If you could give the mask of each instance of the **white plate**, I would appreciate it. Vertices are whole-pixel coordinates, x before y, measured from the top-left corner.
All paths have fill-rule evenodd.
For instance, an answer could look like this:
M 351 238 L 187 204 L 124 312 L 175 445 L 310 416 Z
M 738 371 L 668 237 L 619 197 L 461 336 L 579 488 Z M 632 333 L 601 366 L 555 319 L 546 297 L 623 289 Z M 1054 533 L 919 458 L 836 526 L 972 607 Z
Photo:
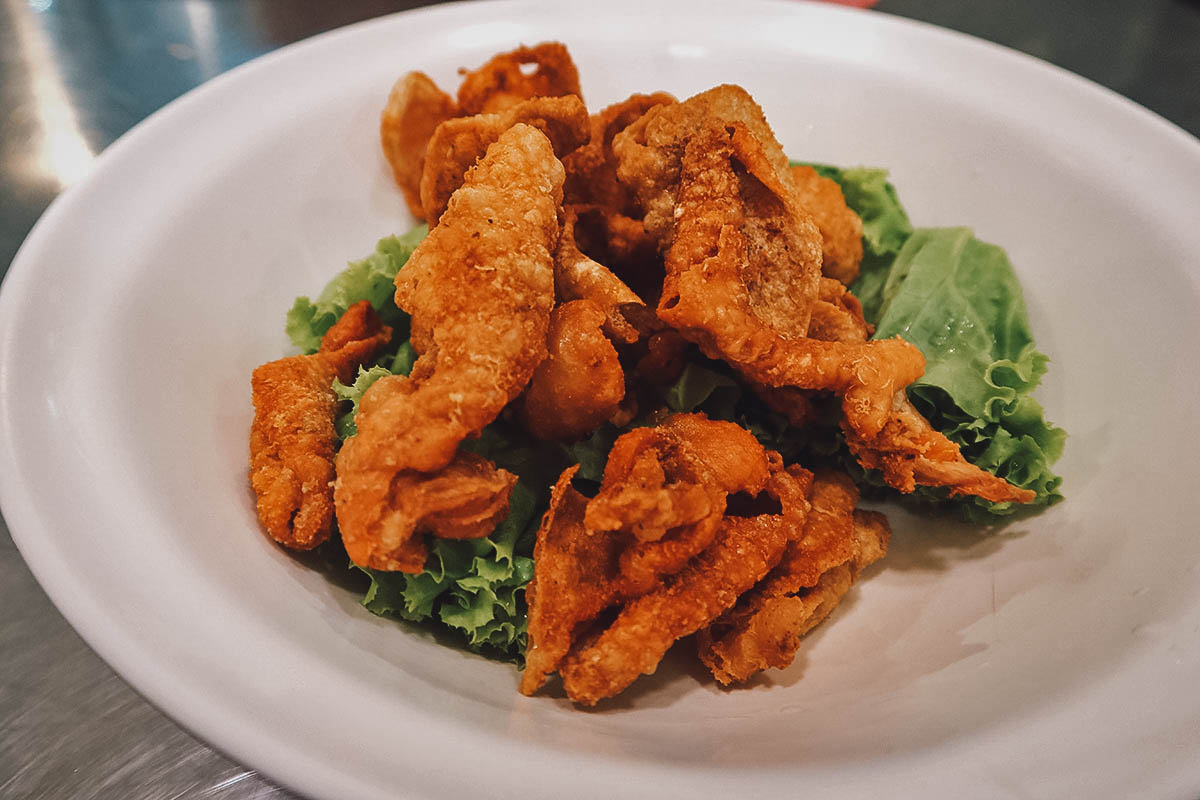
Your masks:
M 1194 514 L 1200 454 L 1196 415 L 1200 342 L 1200 144 L 1147 111 L 1078 78 L 993 45 L 881 15 L 796 4 L 681 3 L 608 5 L 582 12 L 521 4 L 450 6 L 363 23 L 277 52 L 213 81 L 155 115 L 103 154 L 90 177 L 58 200 L 29 237 L 9 273 L 0 302 L 0 404 L 3 508 L 21 551 L 55 603 L 91 645 L 152 701 L 220 749 L 298 789 L 324 798 L 764 796 L 1194 796 L 1200 789 L 1200 574 L 1200 534 Z M 682 96 L 725 80 L 742 83 L 761 101 L 790 154 L 810 160 L 887 165 L 917 225 L 972 224 L 982 238 L 1006 245 L 1025 285 L 1038 341 L 1054 362 L 1039 397 L 1071 437 L 1062 465 L 1067 502 L 993 535 L 897 515 L 894 552 L 803 647 L 793 668 L 731 693 L 672 665 L 599 713 L 573 711 L 563 699 L 520 697 L 515 672 L 366 613 L 351 596 L 271 545 L 258 531 L 245 475 L 251 368 L 286 351 L 281 320 L 295 294 L 316 292 L 333 272 L 409 222 L 377 150 L 377 117 L 393 79 L 414 67 L 453 87 L 456 69 L 519 43 L 553 38 L 571 45 L 593 108 L 636 91 L 666 89 Z

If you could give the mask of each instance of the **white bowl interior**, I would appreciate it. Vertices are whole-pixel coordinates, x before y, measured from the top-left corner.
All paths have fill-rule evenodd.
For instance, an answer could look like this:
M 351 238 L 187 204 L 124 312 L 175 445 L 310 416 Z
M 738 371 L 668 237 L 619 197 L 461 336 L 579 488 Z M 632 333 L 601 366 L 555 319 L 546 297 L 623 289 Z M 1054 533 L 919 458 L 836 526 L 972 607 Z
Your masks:
M 217 81 L 156 117 L 106 155 L 94 176 L 55 207 L 19 258 L 5 292 L 5 433 L 20 472 L 7 482 L 5 508 L 22 549 L 56 601 L 95 647 L 150 697 L 220 746 L 293 784 L 321 794 L 372 796 L 402 784 L 416 796 L 454 793 L 485 773 L 497 796 L 558 793 L 582 768 L 591 770 L 580 795 L 655 794 L 658 779 L 693 792 L 834 786 L 849 795 L 929 765 L 966 770 L 935 787 L 998 781 L 1004 764 L 1023 764 L 1022 781 L 1098 769 L 1097 787 L 1136 779 L 1145 762 L 1114 766 L 1102 753 L 1125 740 L 1112 720 L 1145 714 L 1145 737 L 1171 765 L 1160 780 L 1180 780 L 1196 699 L 1168 701 L 1197 663 L 1198 538 L 1187 501 L 1200 468 L 1195 407 L 1200 340 L 1194 192 L 1200 185 L 1200 147 L 1166 125 L 1089 85 L 992 47 L 883 18 L 807 7 L 761 6 L 741 25 L 703 4 L 669 27 L 630 24 L 619 9 L 587 17 L 482 6 L 393 18 L 313 41 Z M 1006 247 L 1024 283 L 1035 333 L 1053 363 L 1038 397 L 1071 437 L 1060 465 L 1067 502 L 991 532 L 895 512 L 892 552 L 803 645 L 794 665 L 733 692 L 719 690 L 683 655 L 598 712 L 577 712 L 561 697 L 521 698 L 513 668 L 443 646 L 425 631 L 373 617 L 347 592 L 272 545 L 258 530 L 246 477 L 250 370 L 287 352 L 283 316 L 296 294 L 315 294 L 340 267 L 411 224 L 377 147 L 377 117 L 393 79 L 414 67 L 453 87 L 456 69 L 518 43 L 559 37 L 573 49 L 592 109 L 637 91 L 668 90 L 681 97 L 721 82 L 739 82 L 758 98 L 790 155 L 808 160 L 887 166 L 916 225 L 972 225 L 980 237 Z M 518 764 L 536 764 L 544 783 L 532 789 Z

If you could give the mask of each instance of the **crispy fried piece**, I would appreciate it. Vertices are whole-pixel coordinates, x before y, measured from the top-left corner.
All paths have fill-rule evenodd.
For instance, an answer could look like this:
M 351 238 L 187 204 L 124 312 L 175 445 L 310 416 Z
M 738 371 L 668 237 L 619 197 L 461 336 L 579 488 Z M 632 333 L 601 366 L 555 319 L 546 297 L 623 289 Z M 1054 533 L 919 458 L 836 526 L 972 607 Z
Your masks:
M 622 435 L 614 444 L 610 452 L 601 489 L 588 507 L 587 522 L 590 529 L 603 531 L 622 530 L 632 533 L 640 542 L 660 541 L 669 530 L 691 524 L 713 515 L 720 517 L 724 509 L 723 493 L 716 487 L 707 487 L 704 473 L 696 469 L 694 460 L 680 453 L 677 463 L 663 464 L 675 454 L 672 441 L 658 428 L 639 428 Z
M 822 341 L 865 342 L 873 332 L 873 327 L 864 318 L 861 303 L 847 288 L 835 279 L 823 277 L 820 284 L 818 300 L 813 306 L 809 326 L 808 336 Z
M 444 121 L 433 131 L 424 154 L 424 166 L 420 181 L 420 200 L 425 218 L 431 226 L 436 225 L 454 192 L 462 185 L 464 177 L 502 133 L 519 123 L 530 125 L 542 132 L 550 141 L 556 155 L 561 157 L 588 140 L 588 123 L 587 109 L 577 96 L 541 97 L 520 102 L 499 113 L 460 117 Z
M 528 430 L 538 439 L 573 441 L 586 435 L 617 411 L 625 394 L 625 377 L 615 349 L 601 329 L 606 320 L 604 310 L 589 300 L 574 300 L 558 306 L 551 313 L 547 341 L 548 355 L 535 370 L 522 404 L 521 415 Z
M 419 193 L 427 143 L 437 127 L 443 122 L 459 114 L 458 107 L 451 97 L 439 89 L 429 76 L 421 72 L 410 72 L 398 79 L 392 89 L 381 117 L 380 129 L 382 149 L 392 169 L 396 183 L 401 189 L 410 210 L 419 220 L 425 218 Z
M 641 220 L 625 216 L 599 205 L 570 205 L 575 218 L 571 228 L 572 237 L 580 253 L 602 264 L 630 289 L 642 304 L 655 304 L 661 294 L 664 271 L 663 260 L 658 248 L 658 242 L 646 232 Z M 657 322 L 652 311 L 646 317 Z
M 864 436 L 843 422 L 846 442 L 850 450 L 864 467 L 880 470 L 887 483 L 901 492 L 912 492 L 917 485 L 946 487 L 951 497 L 959 495 L 974 495 L 993 502 L 1031 502 L 1036 496 L 1033 491 L 1019 488 L 967 461 L 957 446 L 936 429 L 912 406 L 904 392 L 898 392 L 894 399 L 893 407 L 883 428 L 872 436 Z
M 645 339 L 646 351 L 639 359 L 635 367 L 636 374 L 641 381 L 661 386 L 668 386 L 679 378 L 686 366 L 685 353 L 687 342 L 673 329 L 668 328 L 651 334 Z
M 590 118 L 590 140 L 562 159 L 566 175 L 564 193 L 565 203 L 595 205 L 612 213 L 634 218 L 639 214 L 629 188 L 619 183 L 616 171 L 616 157 L 612 150 L 612 138 L 655 106 L 675 103 L 675 97 L 663 92 L 651 94 L 634 94 L 625 100 L 607 107 Z
M 700 414 L 675 414 L 654 428 L 637 428 L 619 437 L 610 452 L 600 492 L 588 503 L 586 522 L 590 530 L 631 533 L 635 540 L 621 555 L 622 595 L 630 598 L 649 591 L 661 577 L 678 571 L 694 556 L 712 542 L 726 509 L 726 496 L 739 492 L 752 496 L 760 493 L 767 485 L 770 472 L 768 454 L 750 433 L 734 423 L 713 421 Z
M 530 126 L 518 124 L 501 135 L 455 194 L 443 219 L 420 245 L 396 278 L 396 304 L 411 314 L 411 344 L 420 355 L 410 376 L 382 377 L 364 394 L 356 420 L 358 434 L 347 441 L 338 455 L 335 497 L 338 521 L 348 552 L 356 563 L 392 563 L 389 548 L 415 531 L 399 527 L 389 505 L 380 503 L 400 474 L 408 470 L 434 474 L 452 462 L 462 439 L 478 434 L 524 388 L 546 353 L 546 335 L 553 298 L 552 253 L 556 244 L 563 172 L 545 136 Z
M 619 553 L 626 545 L 626 536 L 589 532 L 584 525 L 584 514 L 588 499 L 570 486 L 579 466 L 572 466 L 562 474 L 552 489 L 549 507 L 541 522 L 534 551 L 534 577 L 525 590 L 528 603 L 528 647 L 520 691 L 529 696 L 543 685 L 547 676 L 557 670 L 582 625 L 593 619 L 615 601 L 619 569 Z
M 967 461 L 957 446 L 933 427 L 911 404 L 905 392 L 900 391 L 892 398 L 892 405 L 883 428 L 874 436 L 865 436 L 843 423 L 848 447 L 864 467 L 881 470 L 887 483 L 901 492 L 912 492 L 917 484 L 947 487 L 952 496 L 962 494 L 976 495 L 995 502 L 1029 502 L 1036 496 L 1032 491 L 1020 489 Z M 865 342 L 871 328 L 862 317 L 861 304 L 840 283 L 823 277 L 821 300 L 815 305 L 810 330 L 812 336 L 832 341 Z
M 916 349 L 898 339 L 863 346 L 825 345 L 805 340 L 819 288 L 822 239 L 819 229 L 805 210 L 783 153 L 758 105 L 738 86 L 721 86 L 678 104 L 655 107 L 613 138 L 620 179 L 635 190 L 646 209 L 645 228 L 669 248 L 664 289 L 658 315 L 711 355 L 731 362 L 753 382 L 764 386 L 832 390 L 843 396 L 846 412 L 857 429 L 872 433 L 882 426 L 893 393 L 920 375 L 925 362 Z
M 392 516 L 399 521 L 397 527 L 429 532 L 441 538 L 462 539 L 478 538 L 490 534 L 508 513 L 508 500 L 518 476 L 497 467 L 484 457 L 461 450 L 447 467 L 429 475 L 415 472 L 400 473 L 392 484 Z
M 603 632 L 570 652 L 559 669 L 566 692 L 572 701 L 588 707 L 620 692 L 642 674 L 652 674 L 673 642 L 706 626 L 766 574 L 782 555 L 787 541 L 787 524 L 761 523 L 758 517 L 727 518 L 713 543 L 661 587 L 630 602 Z
M 252 391 L 255 414 L 250 433 L 250 482 L 257 496 L 258 516 L 263 527 L 274 540 L 294 549 L 310 549 L 329 538 L 333 514 L 334 454 L 338 441 L 334 426 L 338 401 L 331 388 L 334 378 L 348 383 L 360 365 L 369 361 L 391 339 L 392 330 L 382 324 L 366 300 L 351 306 L 323 337 L 319 353 L 285 358 L 258 367 L 252 375 Z
M 861 303 L 845 286 L 831 278 L 821 277 L 817 302 L 813 304 L 808 331 L 809 338 L 825 341 L 850 341 L 865 342 L 873 330 L 863 317 Z M 793 426 L 802 426 L 813 421 L 815 414 L 812 403 L 813 392 L 789 386 L 775 387 L 752 383 L 753 390 L 768 407 L 785 416 Z
M 820 293 L 820 234 L 787 186 L 778 181 L 762 147 L 739 122 L 704 128 L 690 139 L 685 151 L 679 191 L 675 238 L 667 256 L 668 275 L 662 298 L 668 304 L 684 272 L 702 269 L 707 258 L 720 259 L 725 252 L 721 239 L 728 236 L 738 244 L 733 255 L 738 261 L 736 279 L 740 285 L 739 292 L 758 327 L 782 339 L 802 339 L 807 333 L 811 306 Z
M 801 637 L 825 619 L 853 584 L 864 567 L 884 556 L 891 531 L 884 516 L 873 512 L 855 510 L 859 494 L 851 480 L 842 473 L 819 473 L 812 482 L 811 509 L 799 537 L 790 541 L 780 562 L 761 582 L 738 600 L 737 604 L 697 635 L 698 654 L 720 683 L 727 685 L 745 680 L 768 667 L 786 668 L 794 659 Z
M 529 596 L 529 652 L 521 691 L 532 694 L 556 668 L 571 699 L 587 706 L 620 691 L 642 673 L 652 672 L 672 642 L 708 624 L 776 564 L 793 532 L 802 529 L 807 509 L 805 472 L 784 469 L 779 454 L 765 451 L 749 433 L 730 423 L 713 422 L 700 415 L 675 415 L 656 428 L 635 429 L 619 439 L 610 455 L 601 494 L 589 501 L 569 486 L 577 468 L 569 469 L 557 482 L 535 546 L 535 576 Z M 642 547 L 671 544 L 678 521 L 707 523 L 716 519 L 714 536 L 667 575 L 658 571 L 646 585 L 631 586 L 630 557 Z M 691 493 L 698 485 L 735 493 L 728 506 L 724 497 Z M 610 626 L 594 622 L 610 606 L 626 603 Z M 589 517 L 615 516 L 601 521 L 609 530 L 595 530 Z M 717 501 L 721 510 L 711 514 L 705 509 L 710 498 Z M 613 491 L 619 482 L 631 491 Z
M 688 142 L 699 130 L 710 125 L 740 123 L 764 146 L 764 158 L 781 181 L 790 181 L 787 158 L 768 124 L 761 108 L 742 87 L 726 84 L 708 90 L 679 103 L 660 105 L 651 109 L 613 137 L 612 147 L 617 159 L 617 174 L 620 181 L 632 189 L 645 213 L 644 226 L 664 251 L 670 245 L 684 150 Z
M 925 360 L 916 348 L 899 338 L 866 342 L 824 342 L 806 337 L 810 308 L 819 291 L 819 238 L 810 220 L 794 211 L 794 200 L 776 180 L 767 158 L 747 131 L 736 124 L 704 129 L 687 144 L 680 177 L 679 210 L 674 242 L 667 255 L 667 276 L 658 315 L 712 357 L 727 360 L 754 383 L 831 391 L 842 397 L 845 417 L 853 428 L 870 436 L 881 428 L 890 411 L 892 395 L 922 374 Z M 780 233 L 762 241 L 773 229 Z
M 791 174 L 803 206 L 813 218 L 822 236 L 823 250 L 822 270 L 824 275 L 848 285 L 857 277 L 863 254 L 862 245 L 862 222 L 858 215 L 847 206 L 841 187 L 836 181 L 819 175 L 812 167 L 804 165 L 791 166 Z
M 482 66 L 472 71 L 460 70 L 464 77 L 458 91 L 457 101 L 464 114 L 495 113 L 506 109 L 524 100 L 537 97 L 559 97 L 572 94 L 582 99 L 577 70 L 565 46 L 558 42 L 545 42 L 532 47 L 522 46 L 512 51 L 495 55 Z M 535 70 L 527 75 L 521 67 L 535 64 Z
M 356 530 L 347 531 L 342 525 L 342 537 L 348 553 L 358 566 L 381 570 L 418 573 L 424 570 L 428 549 L 425 538 L 416 534 L 429 533 L 442 538 L 478 538 L 490 534 L 508 513 L 510 494 L 518 478 L 481 456 L 460 450 L 447 466 L 433 473 L 406 470 L 398 473 L 389 481 L 381 479 L 362 483 L 356 496 L 357 502 L 370 504 L 377 514 L 370 538 L 359 536 Z
M 901 339 L 865 341 L 869 332 L 856 299 L 819 278 L 819 231 L 802 208 L 789 171 L 780 169 L 782 153 L 756 107 L 727 90 L 719 102 L 702 102 L 722 124 L 708 122 L 680 108 L 702 97 L 652 110 L 614 139 L 621 179 L 635 186 L 644 202 L 660 204 L 671 198 L 674 223 L 658 315 L 711 356 L 731 363 L 776 407 L 799 421 L 804 417 L 803 399 L 795 390 L 825 390 L 840 395 L 851 448 L 865 465 L 879 465 L 891 485 L 910 492 L 915 480 L 950 487 L 951 492 L 1018 500 L 1033 496 L 969 465 L 952 445 L 913 412 L 893 411 L 894 398 L 924 371 L 924 358 L 916 348 Z M 735 109 L 754 124 L 734 121 Z M 682 146 L 678 170 L 674 171 L 675 155 Z
M 576 229 L 580 213 L 586 209 L 568 205 L 564 210 L 563 226 L 555 256 L 555 281 L 556 293 L 560 301 L 588 300 L 601 309 L 606 318 L 605 331 L 615 339 L 628 343 L 636 342 L 641 335 L 640 330 L 653 315 L 636 294 L 606 267 L 582 253 L 576 241 Z
M 346 383 L 353 378 L 359 366 L 371 360 L 391 339 L 391 329 L 382 323 L 369 302 L 364 300 L 351 305 L 323 336 L 317 355 L 335 370 L 338 379 Z

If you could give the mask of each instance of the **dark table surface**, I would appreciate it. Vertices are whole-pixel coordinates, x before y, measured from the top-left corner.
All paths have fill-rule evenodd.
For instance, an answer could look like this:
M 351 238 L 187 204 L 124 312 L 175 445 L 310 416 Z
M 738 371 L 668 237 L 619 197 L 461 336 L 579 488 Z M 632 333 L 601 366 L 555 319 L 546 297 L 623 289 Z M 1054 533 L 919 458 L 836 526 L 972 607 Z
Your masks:
M 289 0 L 0 0 L 0 263 L 5 270 L 34 222 L 59 192 L 82 175 L 95 155 L 151 112 L 209 78 L 274 48 L 348 23 L 423 4 L 379 0 L 316 2 Z M 142 699 L 85 645 L 49 602 L 28 571 L 0 519 L 0 798 L 284 798 L 292 795 L 198 741 Z M 880 0 L 875 9 L 949 27 L 1021 50 L 1083 75 L 1137 101 L 1195 135 L 1200 135 L 1200 1 L 1188 0 Z

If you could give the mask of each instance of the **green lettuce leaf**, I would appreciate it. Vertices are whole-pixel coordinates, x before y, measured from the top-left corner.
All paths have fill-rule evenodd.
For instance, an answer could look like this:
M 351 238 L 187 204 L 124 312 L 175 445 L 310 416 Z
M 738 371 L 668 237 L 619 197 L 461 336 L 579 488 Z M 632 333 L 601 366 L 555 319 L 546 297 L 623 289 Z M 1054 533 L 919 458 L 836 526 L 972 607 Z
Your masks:
M 521 552 L 518 546 L 530 526 L 536 524 L 540 509 L 536 493 L 519 481 L 511 497 L 509 514 L 489 537 L 470 540 L 432 539 L 426 570 L 418 575 L 363 569 L 372 581 L 362 601 L 367 609 L 379 615 L 393 615 L 412 621 L 434 620 L 459 633 L 468 647 L 522 662 L 527 640 L 524 588 L 534 574 L 531 552 Z
M 376 614 L 393 615 L 412 621 L 432 620 L 459 633 L 469 648 L 522 663 L 527 640 L 524 589 L 533 576 L 532 552 L 538 525 L 549 500 L 549 487 L 569 462 L 559 446 L 535 441 L 514 426 L 500 419 L 485 428 L 480 437 L 463 443 L 463 448 L 486 457 L 519 477 L 510 498 L 509 514 L 488 537 L 470 540 L 432 539 L 425 571 L 417 575 L 363 570 L 373 579 L 362 604 Z M 360 391 L 345 389 L 345 398 L 355 402 L 369 384 L 388 372 L 379 367 L 361 372 L 355 385 L 364 384 Z
M 338 435 L 343 441 L 357 433 L 355 419 L 362 396 L 370 385 L 381 377 L 392 374 L 390 370 L 381 366 L 376 366 L 369 368 L 360 366 L 356 380 L 350 385 L 343 384 L 335 378 L 332 387 L 334 392 L 340 400 L 350 403 L 350 407 L 337 417 L 335 424 L 335 429 Z
M 915 230 L 897 256 L 885 279 L 875 336 L 879 339 L 899 335 L 917 346 L 926 356 L 926 373 L 909 387 L 908 393 L 915 406 L 975 464 L 1037 494 L 1033 505 L 1047 505 L 1061 500 L 1061 479 L 1051 468 L 1063 451 L 1065 432 L 1045 421 L 1041 406 L 1030 395 L 1046 371 L 1048 358 L 1035 348 L 1020 285 L 1003 249 L 977 240 L 966 227 Z M 968 516 L 979 517 L 978 509 L 998 516 L 1016 511 L 1016 505 L 969 498 Z
M 900 335 L 918 347 L 928 360 L 924 376 L 908 388 L 909 398 L 934 426 L 957 444 L 969 461 L 1037 494 L 1034 505 L 1049 505 L 1061 499 L 1061 479 L 1051 468 L 1062 452 L 1066 433 L 1046 421 L 1041 408 L 1031 394 L 1046 371 L 1048 358 L 1036 350 L 1019 283 L 1003 249 L 977 240 L 968 229 L 913 229 L 885 170 L 862 167 L 847 168 L 813 165 L 819 173 L 840 183 L 848 205 L 862 217 L 864 256 L 859 276 L 850 289 L 862 301 L 865 318 L 876 325 L 876 339 Z M 969 520 L 988 521 L 1016 510 L 1015 504 L 994 504 L 974 497 L 950 500 Z M 836 447 L 837 434 L 823 437 L 814 433 L 800 446 L 823 455 Z M 944 504 L 947 492 L 919 486 L 915 500 Z M 885 486 L 879 474 L 864 474 L 847 455 L 844 459 L 865 485 Z M 795 444 L 785 433 L 782 445 Z M 759 430 L 770 436 L 771 430 L 760 425 Z
M 286 331 L 293 344 L 305 353 L 312 353 L 319 349 L 321 338 L 350 305 L 365 299 L 370 301 L 384 323 L 394 328 L 396 340 L 406 340 L 408 336 L 408 315 L 395 306 L 393 300 L 395 276 L 427 233 L 427 227 L 422 224 L 400 237 L 388 236 L 378 242 L 374 253 L 364 259 L 350 263 L 342 272 L 327 284 L 315 302 L 306 297 L 298 297 L 287 315 Z

